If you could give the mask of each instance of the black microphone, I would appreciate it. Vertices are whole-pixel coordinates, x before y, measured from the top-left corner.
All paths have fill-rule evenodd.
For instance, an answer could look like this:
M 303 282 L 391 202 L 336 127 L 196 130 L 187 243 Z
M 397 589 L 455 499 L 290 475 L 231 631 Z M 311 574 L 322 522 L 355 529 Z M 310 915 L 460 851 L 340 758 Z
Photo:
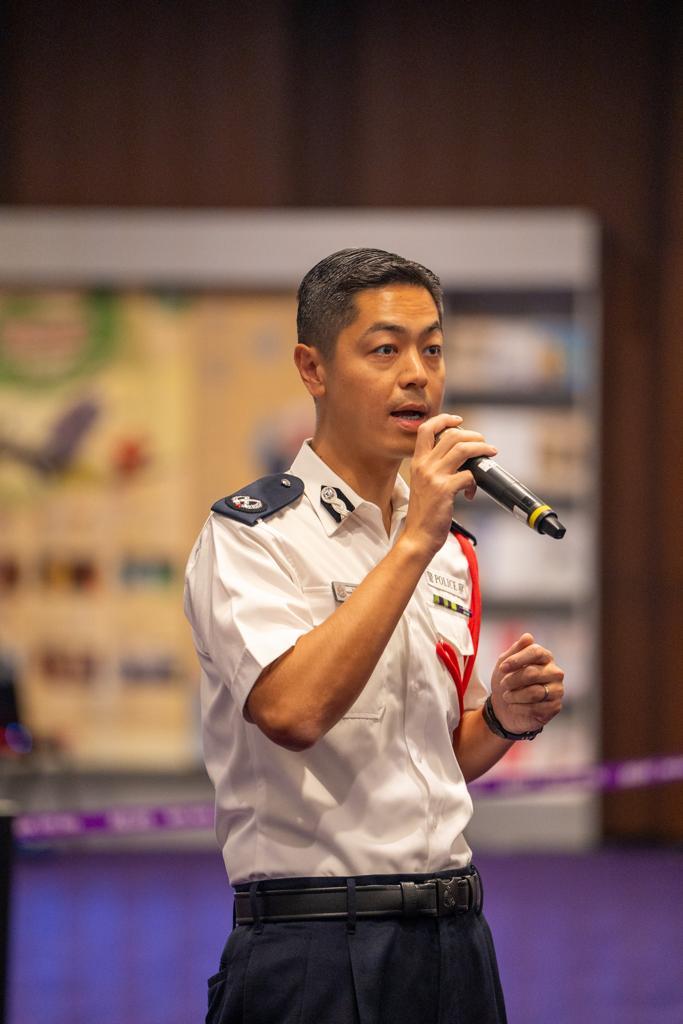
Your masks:
M 500 505 L 537 532 L 558 539 L 564 537 L 566 530 L 553 509 L 534 494 L 518 480 L 490 458 L 484 456 L 468 459 L 460 469 L 471 471 L 477 485 Z

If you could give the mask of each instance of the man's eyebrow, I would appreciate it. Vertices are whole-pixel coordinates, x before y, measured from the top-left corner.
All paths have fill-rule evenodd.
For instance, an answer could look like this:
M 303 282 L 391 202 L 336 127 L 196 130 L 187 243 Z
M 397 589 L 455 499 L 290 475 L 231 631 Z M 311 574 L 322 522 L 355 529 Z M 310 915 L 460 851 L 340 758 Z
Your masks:
M 365 338 L 376 333 L 390 333 L 403 336 L 409 333 L 408 329 L 401 324 L 389 322 L 381 322 L 376 322 L 366 329 L 361 338 Z M 421 331 L 421 336 L 425 336 L 436 331 L 442 332 L 440 321 L 436 320 Z

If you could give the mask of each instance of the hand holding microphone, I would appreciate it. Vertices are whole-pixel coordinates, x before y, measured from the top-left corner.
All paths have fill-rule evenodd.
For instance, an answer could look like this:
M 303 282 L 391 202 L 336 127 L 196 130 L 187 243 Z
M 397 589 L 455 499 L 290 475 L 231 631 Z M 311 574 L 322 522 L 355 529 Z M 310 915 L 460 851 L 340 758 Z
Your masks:
M 467 459 L 480 457 L 493 458 L 497 453 L 497 449 L 485 441 L 481 434 L 467 429 L 461 429 L 462 417 L 441 413 L 424 421 L 418 429 L 410 473 L 410 498 L 404 533 L 404 539 L 428 560 L 443 546 L 453 519 L 453 502 L 456 494 L 461 490 L 468 496 L 473 496 L 477 487 L 470 472 L 462 468 Z
M 498 449 L 485 441 L 481 434 L 462 427 L 462 417 L 442 413 L 427 420 L 419 427 L 411 467 L 411 493 L 404 537 L 427 557 L 431 557 L 443 545 L 453 518 L 453 505 L 456 494 L 462 490 L 467 497 L 473 497 L 475 488 L 472 481 L 518 518 L 536 530 L 559 539 L 566 532 L 553 509 L 493 461 Z

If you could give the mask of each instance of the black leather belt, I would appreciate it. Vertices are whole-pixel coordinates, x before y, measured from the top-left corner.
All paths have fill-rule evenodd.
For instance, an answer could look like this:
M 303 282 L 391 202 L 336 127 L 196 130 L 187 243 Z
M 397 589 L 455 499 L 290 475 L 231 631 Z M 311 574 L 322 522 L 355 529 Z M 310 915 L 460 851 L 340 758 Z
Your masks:
M 257 922 L 277 922 L 301 920 L 348 920 L 350 893 L 354 893 L 352 916 L 360 918 L 398 916 L 410 917 L 425 916 L 439 917 L 472 912 L 481 913 L 483 892 L 479 874 L 474 870 L 471 874 L 435 879 L 416 883 L 408 881 L 384 885 L 355 885 L 352 889 L 345 885 L 329 887 L 298 889 L 267 889 L 267 881 L 259 884 L 259 888 L 253 887 L 251 892 L 236 892 L 235 897 L 236 923 L 240 925 Z

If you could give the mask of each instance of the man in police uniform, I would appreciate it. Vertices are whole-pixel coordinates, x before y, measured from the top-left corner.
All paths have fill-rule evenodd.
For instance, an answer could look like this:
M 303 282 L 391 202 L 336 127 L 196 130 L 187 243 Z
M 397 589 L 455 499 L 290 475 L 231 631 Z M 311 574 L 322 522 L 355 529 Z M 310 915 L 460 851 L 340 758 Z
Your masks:
M 517 740 L 532 738 L 561 709 L 563 675 L 550 653 L 525 633 L 496 661 L 489 693 L 476 672 L 477 571 L 470 544 L 451 517 L 457 492 L 471 498 L 475 485 L 463 462 L 497 451 L 457 416 L 440 413 L 444 387 L 441 286 L 434 274 L 418 264 L 379 250 L 359 249 L 335 253 L 311 269 L 300 286 L 295 365 L 316 406 L 316 435 L 303 445 L 288 474 L 261 479 L 216 503 L 188 560 L 185 606 L 201 663 L 204 757 L 216 791 L 216 830 L 236 896 L 237 925 L 227 941 L 219 973 L 209 980 L 209 1022 L 263 1024 L 490 1023 L 506 1020 L 490 932 L 481 911 L 482 887 L 463 834 L 473 810 L 466 783 L 489 769 Z M 411 490 L 397 473 L 405 457 L 411 458 Z

